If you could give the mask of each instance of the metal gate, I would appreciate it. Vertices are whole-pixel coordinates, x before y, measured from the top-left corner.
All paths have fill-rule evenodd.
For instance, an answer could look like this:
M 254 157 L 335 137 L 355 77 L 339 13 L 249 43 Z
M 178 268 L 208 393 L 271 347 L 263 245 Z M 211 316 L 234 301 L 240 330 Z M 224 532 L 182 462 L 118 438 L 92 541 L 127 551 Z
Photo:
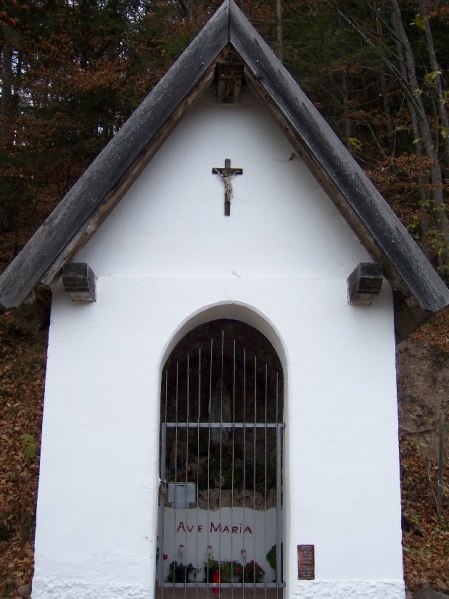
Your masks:
M 180 342 L 167 361 L 163 374 L 161 394 L 160 484 L 157 580 L 159 587 L 183 588 L 187 591 L 203 588 L 217 592 L 226 589 L 277 589 L 283 587 L 282 566 L 282 525 L 283 391 L 282 368 L 275 350 L 263 335 L 248 325 L 236 321 L 222 320 L 198 327 Z

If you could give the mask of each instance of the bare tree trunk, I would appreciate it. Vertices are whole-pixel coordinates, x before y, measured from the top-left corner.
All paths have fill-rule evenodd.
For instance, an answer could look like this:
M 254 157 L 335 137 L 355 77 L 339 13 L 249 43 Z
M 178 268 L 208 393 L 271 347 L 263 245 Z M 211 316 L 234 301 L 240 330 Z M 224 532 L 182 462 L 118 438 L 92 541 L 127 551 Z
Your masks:
M 277 55 L 280 61 L 283 62 L 283 41 L 282 18 L 282 0 L 276 0 L 276 17 L 277 39 Z
M 382 64 L 382 70 L 380 74 L 381 89 L 382 95 L 383 108 L 386 119 L 386 123 L 389 136 L 393 143 L 394 137 L 394 129 L 391 114 L 389 98 L 384 66 Z
M 8 41 L 6 39 L 1 52 L 1 91 L 0 114 L 0 151 L 3 157 L 4 165 L 8 164 L 8 159 L 13 149 L 14 135 L 14 125 L 13 86 L 13 51 Z M 11 231 L 15 231 L 17 236 L 17 231 L 16 212 L 13 198 L 7 197 L 3 196 L 0 202 L 0 232 Z
M 446 162 L 446 169 L 449 169 L 449 118 L 447 113 L 440 67 L 437 60 L 433 39 L 427 12 L 425 0 L 419 0 L 421 15 L 424 19 L 424 28 L 427 48 L 435 86 L 436 90 L 438 107 L 440 119 L 445 131 L 443 137 L 445 146 Z
M 0 143 L 2 146 L 6 145 L 12 141 L 10 138 L 10 122 L 12 106 L 12 49 L 6 41 L 1 50 L 1 93 L 0 116 Z
M 385 65 L 382 63 L 380 75 L 381 92 L 382 96 L 383 109 L 386 119 L 387 130 L 393 147 L 393 155 L 394 153 L 394 128 L 391 113 L 385 69 Z M 378 16 L 379 13 L 377 9 L 375 22 L 376 26 L 376 33 L 380 44 L 383 44 L 383 36 L 384 36 L 382 24 Z M 377 6 L 375 6 L 376 10 Z
M 346 73 L 343 70 L 342 75 L 342 83 L 341 88 L 343 96 L 343 102 L 344 110 L 343 114 L 344 124 L 345 144 L 349 148 L 353 147 L 350 141 L 349 141 L 352 137 L 352 132 L 351 121 L 349 113 L 349 105 L 348 90 Z
M 432 215 L 439 235 L 440 247 L 438 254 L 438 263 L 445 275 L 449 275 L 449 222 L 444 201 L 443 191 L 444 185 L 438 150 L 427 115 L 419 87 L 413 50 L 404 27 L 402 16 L 398 0 L 390 0 L 392 11 L 392 27 L 379 17 L 378 13 L 368 0 L 364 0 L 365 4 L 375 17 L 380 20 L 394 40 L 397 48 L 396 64 L 389 56 L 383 56 L 384 63 L 391 72 L 405 93 L 410 113 L 414 136 L 414 145 L 421 144 L 422 152 L 431 162 L 430 172 L 431 182 Z M 327 0 L 361 37 L 368 45 L 376 47 L 375 35 L 356 20 L 339 0 Z
M 433 215 L 444 246 L 438 254 L 439 265 L 445 271 L 449 271 L 449 224 L 443 194 L 443 178 L 439 159 L 437 143 L 434 139 L 420 92 L 418 80 L 416 73 L 416 66 L 413 51 L 405 30 L 398 0 L 391 0 L 393 11 L 393 27 L 402 51 L 405 62 L 405 76 L 410 88 L 411 94 L 416 111 L 421 140 L 427 156 L 431 161 L 431 171 L 432 187 L 431 194 L 433 202 Z
M 178 0 L 178 3 L 184 18 L 188 20 L 190 20 L 192 16 L 192 11 L 191 0 Z
M 427 193 L 426 189 L 430 182 L 420 170 L 419 181 L 420 209 L 421 214 L 420 218 L 421 234 L 421 238 L 425 246 L 429 226 L 429 213 L 428 208 Z M 423 146 L 421 138 L 421 133 L 419 125 L 419 121 L 415 105 L 410 94 L 406 94 L 406 100 L 410 116 L 414 142 L 415 153 L 418 159 L 421 159 L 423 155 Z M 407 68 L 407 61 L 404 55 L 404 46 L 400 36 L 396 32 L 395 41 L 396 45 L 400 71 L 404 81 L 410 80 Z M 399 25 L 397 22 L 397 17 L 394 17 L 394 27 L 395 33 Z
M 444 414 L 441 410 L 439 422 L 439 436 L 438 459 L 438 476 L 437 499 L 437 509 L 438 515 L 441 519 L 443 507 L 443 496 L 444 474 Z

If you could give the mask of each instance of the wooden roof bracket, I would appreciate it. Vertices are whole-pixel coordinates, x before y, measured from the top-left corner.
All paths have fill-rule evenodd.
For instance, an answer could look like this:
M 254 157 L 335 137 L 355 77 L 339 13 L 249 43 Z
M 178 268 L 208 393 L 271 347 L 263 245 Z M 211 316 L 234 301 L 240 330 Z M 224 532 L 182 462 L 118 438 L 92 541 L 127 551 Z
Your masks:
M 86 263 L 79 263 L 71 262 L 64 265 L 62 269 L 62 281 L 65 290 L 73 301 L 81 303 L 88 303 L 96 301 L 96 277 L 90 266 Z
M 347 280 L 348 288 L 348 300 L 350 304 L 357 305 L 370 305 L 380 292 L 382 287 L 383 278 L 384 278 L 382 265 L 378 263 L 373 262 L 371 263 L 361 263 L 356 267 Z

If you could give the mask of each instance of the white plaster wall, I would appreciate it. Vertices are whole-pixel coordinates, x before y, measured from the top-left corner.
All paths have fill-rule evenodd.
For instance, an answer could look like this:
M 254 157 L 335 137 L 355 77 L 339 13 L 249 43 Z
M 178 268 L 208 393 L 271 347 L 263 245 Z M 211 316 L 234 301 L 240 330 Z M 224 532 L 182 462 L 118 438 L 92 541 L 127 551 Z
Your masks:
M 387 285 L 371 307 L 348 306 L 346 296 L 346 278 L 358 263 L 369 258 L 321 189 L 288 144 L 266 113 L 246 94 L 240 106 L 217 105 L 209 95 L 191 111 L 78 258 L 89 263 L 98 277 L 97 303 L 76 306 L 59 287 L 54 293 L 47 374 L 38 511 L 33 599 L 56 596 L 60 599 L 152 597 L 154 588 L 157 514 L 160 369 L 172 346 L 189 326 L 219 316 L 246 319 L 269 337 L 284 363 L 286 420 L 286 596 L 341 599 L 360 597 L 394 599 L 403 597 L 394 346 L 391 295 Z M 226 157 L 245 172 L 233 180 L 234 192 L 230 217 L 223 217 L 223 182 L 211 173 L 213 166 L 222 166 Z M 316 581 L 297 581 L 296 545 L 315 544 Z
M 265 110 L 248 94 L 240 105 L 221 105 L 216 103 L 213 95 L 209 95 L 188 114 L 87 247 L 79 256 L 79 260 L 88 259 L 98 276 L 187 277 L 285 277 L 300 276 L 305 279 L 318 277 L 346 278 L 354 263 L 354 252 L 363 259 L 368 257 L 334 207 Z M 232 166 L 243 168 L 243 175 L 233 177 L 234 193 L 230 217 L 223 217 L 224 187 L 221 177 L 212 174 L 212 167 L 223 167 L 225 158 L 232 158 Z

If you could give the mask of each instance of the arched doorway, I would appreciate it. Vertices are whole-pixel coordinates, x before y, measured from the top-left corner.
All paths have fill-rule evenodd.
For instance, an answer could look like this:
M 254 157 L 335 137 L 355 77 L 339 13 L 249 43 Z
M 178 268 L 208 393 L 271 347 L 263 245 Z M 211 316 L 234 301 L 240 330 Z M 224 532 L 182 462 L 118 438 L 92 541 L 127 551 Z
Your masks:
M 283 463 L 283 375 L 281 362 L 274 348 L 265 336 L 252 326 L 238 320 L 220 319 L 200 325 L 185 335 L 170 354 L 163 368 L 161 390 L 160 476 L 162 481 L 159 505 L 159 519 L 157 580 L 161 593 L 168 586 L 188 593 L 199 588 L 209 592 L 231 593 L 253 587 L 271 594 L 283 586 L 282 567 L 283 509 L 282 471 Z

